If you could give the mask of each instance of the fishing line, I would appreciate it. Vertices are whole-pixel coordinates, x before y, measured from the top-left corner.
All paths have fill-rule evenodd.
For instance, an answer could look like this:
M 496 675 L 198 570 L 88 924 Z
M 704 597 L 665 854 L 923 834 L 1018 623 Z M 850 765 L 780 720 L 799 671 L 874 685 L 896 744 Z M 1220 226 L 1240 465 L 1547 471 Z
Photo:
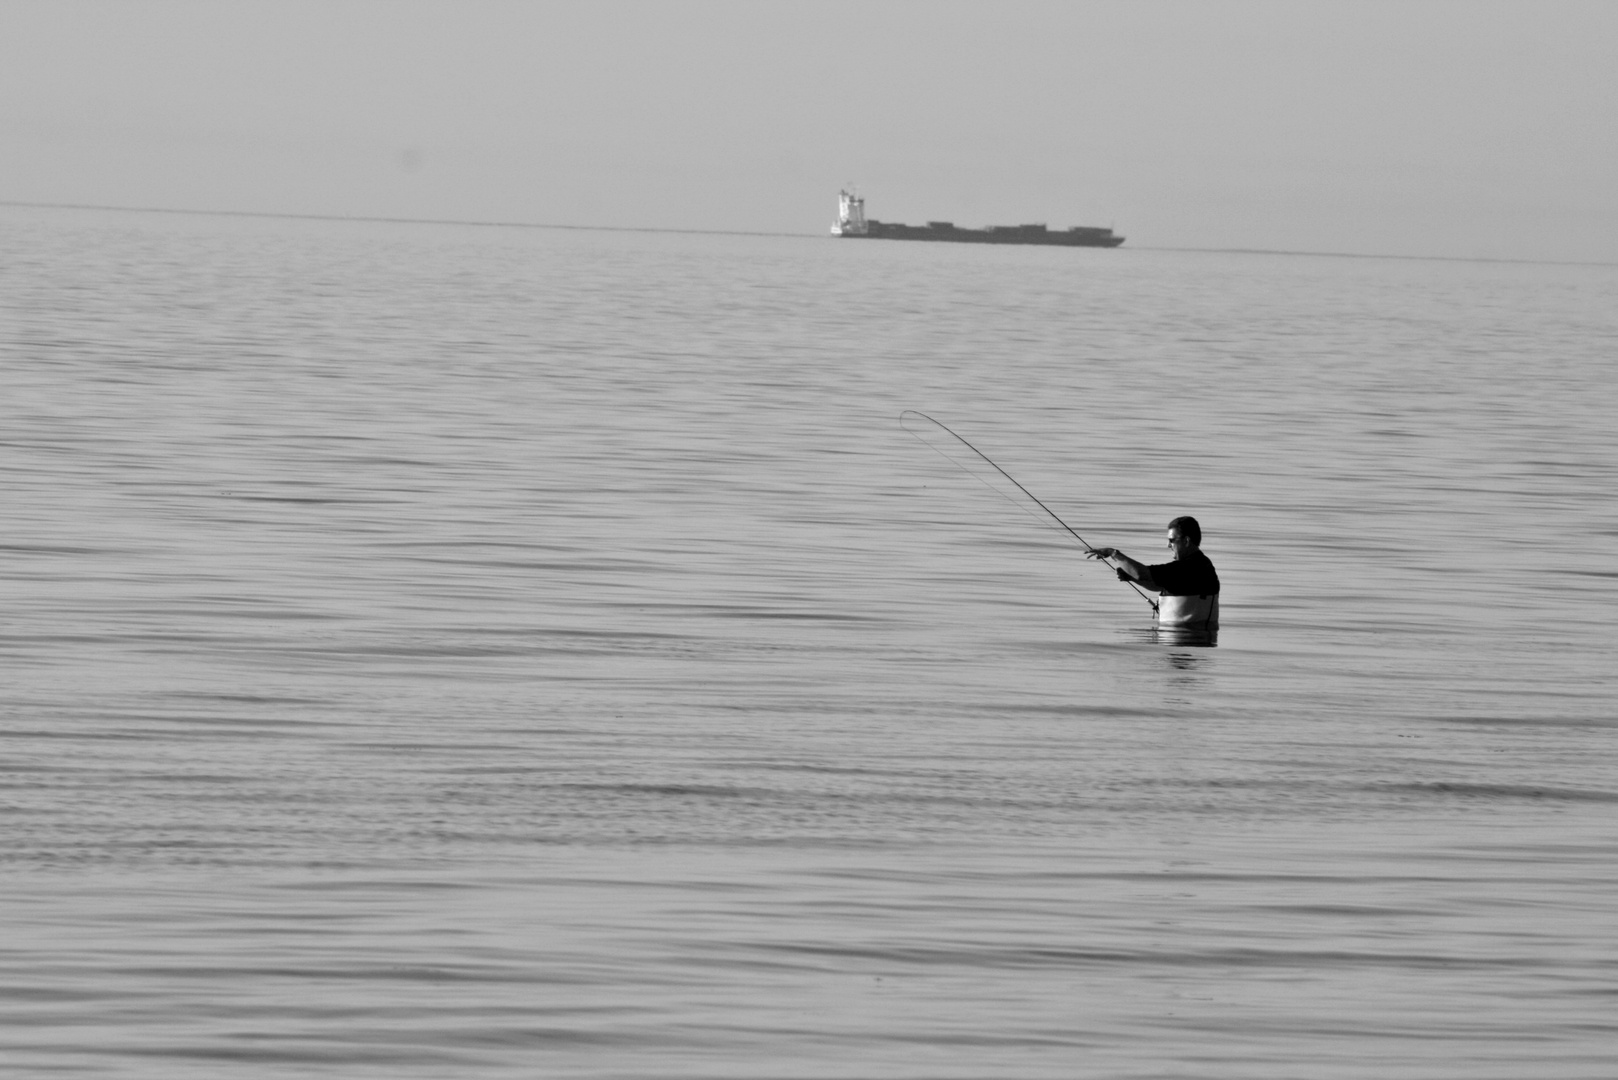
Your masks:
M 1080 543 L 1088 553 L 1095 550 L 1087 541 L 1044 503 L 978 448 L 946 425 L 919 411 L 905 409 L 900 416 L 901 426 L 935 451 L 1044 524 L 1054 523 Z M 1132 581 L 1124 580 L 1157 611 L 1158 605 Z M 956 444 L 969 450 L 976 457 L 964 459 L 957 453 L 949 452 Z M 1024 498 L 1049 518 L 1048 523 L 1025 503 Z M 1007 481 L 1022 498 L 1012 495 L 1004 486 Z M 992 468 L 992 473 L 985 473 L 978 461 Z M 1102 560 L 1113 568 L 1110 560 Z

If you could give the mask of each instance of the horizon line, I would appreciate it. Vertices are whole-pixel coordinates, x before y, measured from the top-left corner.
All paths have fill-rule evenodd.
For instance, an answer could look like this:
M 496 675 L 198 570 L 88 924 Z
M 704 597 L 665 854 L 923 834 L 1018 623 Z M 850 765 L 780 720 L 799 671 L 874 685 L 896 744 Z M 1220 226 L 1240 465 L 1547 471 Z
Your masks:
M 105 204 L 69 203 L 0 199 L 0 206 L 51 209 L 68 209 L 113 212 L 375 223 L 445 225 L 484 228 L 514 228 L 583 231 L 742 236 L 821 239 L 823 234 L 773 231 L 708 229 L 644 226 L 579 225 L 532 222 L 263 211 L 124 206 Z M 1390 254 L 1251 248 L 1193 247 L 1135 244 L 1132 250 L 1190 253 L 1240 254 L 1338 258 L 1602 267 L 1618 267 L 1618 261 L 1549 259 L 1510 257 Z

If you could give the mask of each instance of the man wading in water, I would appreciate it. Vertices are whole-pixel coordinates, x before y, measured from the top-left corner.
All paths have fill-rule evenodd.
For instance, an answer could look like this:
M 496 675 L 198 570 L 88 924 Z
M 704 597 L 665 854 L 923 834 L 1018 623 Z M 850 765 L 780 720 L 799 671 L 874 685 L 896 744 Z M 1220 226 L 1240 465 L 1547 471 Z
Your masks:
M 1096 548 L 1089 551 L 1086 557 L 1116 560 L 1120 565 L 1116 568 L 1120 580 L 1136 582 L 1146 589 L 1159 591 L 1157 622 L 1159 629 L 1214 631 L 1218 630 L 1218 598 L 1220 583 L 1212 562 L 1200 551 L 1201 529 L 1194 517 L 1182 516 L 1170 522 L 1167 529 L 1168 546 L 1173 552 L 1173 561 L 1149 566 L 1140 563 L 1114 548 Z

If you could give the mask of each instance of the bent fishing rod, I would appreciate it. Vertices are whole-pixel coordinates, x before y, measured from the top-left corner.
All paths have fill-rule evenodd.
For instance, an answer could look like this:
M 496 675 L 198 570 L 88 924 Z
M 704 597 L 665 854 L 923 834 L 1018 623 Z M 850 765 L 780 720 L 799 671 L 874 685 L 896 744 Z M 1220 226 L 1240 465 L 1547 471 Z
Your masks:
M 1036 496 L 973 444 L 951 428 L 927 414 L 914 410 L 904 410 L 900 416 L 902 427 L 906 417 L 917 417 L 938 428 L 952 437 L 986 463 L 1082 545 L 1089 554 L 1096 550 L 1078 533 Z M 1102 559 L 1105 563 L 1119 573 L 1119 577 L 1147 602 L 1155 613 L 1159 608 L 1158 603 L 1141 590 L 1135 582 L 1127 578 L 1107 559 Z M 964 470 L 964 466 L 924 439 L 910 428 L 905 429 Z

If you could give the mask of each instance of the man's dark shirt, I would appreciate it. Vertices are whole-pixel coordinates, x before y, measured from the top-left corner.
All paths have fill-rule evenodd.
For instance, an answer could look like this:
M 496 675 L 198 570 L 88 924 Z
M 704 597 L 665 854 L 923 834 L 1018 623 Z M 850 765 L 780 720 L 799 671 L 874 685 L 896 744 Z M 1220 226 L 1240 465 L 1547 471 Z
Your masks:
M 1177 561 L 1147 567 L 1161 595 L 1184 596 L 1217 594 L 1220 590 L 1220 583 L 1215 569 L 1208 557 L 1196 549 Z

